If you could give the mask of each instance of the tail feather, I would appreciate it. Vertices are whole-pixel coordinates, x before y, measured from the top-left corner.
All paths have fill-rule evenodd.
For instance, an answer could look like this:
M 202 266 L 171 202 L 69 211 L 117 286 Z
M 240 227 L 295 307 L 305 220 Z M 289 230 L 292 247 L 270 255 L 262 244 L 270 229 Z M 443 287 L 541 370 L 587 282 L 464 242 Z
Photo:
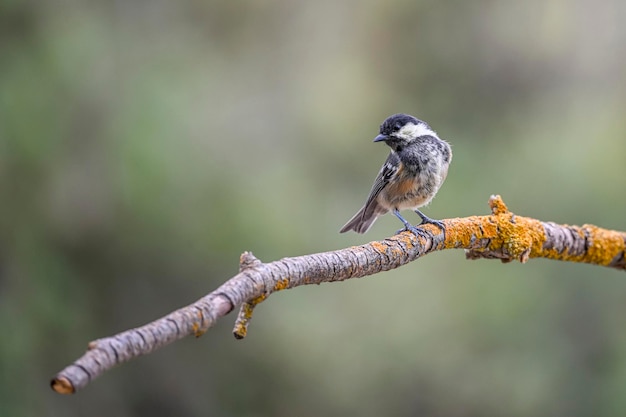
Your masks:
M 385 212 L 378 204 L 374 202 L 368 206 L 362 208 L 344 225 L 340 231 L 341 234 L 351 230 L 362 234 L 368 231 L 379 216 Z

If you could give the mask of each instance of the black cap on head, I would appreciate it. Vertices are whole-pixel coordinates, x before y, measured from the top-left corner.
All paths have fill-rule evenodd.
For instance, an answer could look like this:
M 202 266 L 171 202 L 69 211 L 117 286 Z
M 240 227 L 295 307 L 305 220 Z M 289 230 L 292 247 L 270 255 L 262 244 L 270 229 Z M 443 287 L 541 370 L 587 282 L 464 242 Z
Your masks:
M 410 115 L 406 114 L 394 114 L 386 119 L 380 126 L 380 134 L 384 135 L 388 135 L 399 130 L 408 123 L 412 123 L 416 125 L 424 122 Z

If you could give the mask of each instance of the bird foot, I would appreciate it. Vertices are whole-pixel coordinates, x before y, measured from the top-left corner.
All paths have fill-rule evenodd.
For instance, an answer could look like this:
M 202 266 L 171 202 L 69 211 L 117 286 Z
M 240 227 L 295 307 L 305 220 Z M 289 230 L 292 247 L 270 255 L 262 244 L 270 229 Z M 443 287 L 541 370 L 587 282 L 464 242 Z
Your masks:
M 443 222 L 439 220 L 432 219 L 422 213 L 418 210 L 416 210 L 416 213 L 421 217 L 422 221 L 419 225 L 428 224 L 432 224 L 436 226 L 441 229 L 442 232 L 445 233 L 445 226 Z
M 411 232 L 417 237 L 421 237 L 425 239 L 427 239 L 430 237 L 428 233 L 428 232 L 411 225 L 409 225 L 404 228 L 397 231 L 396 234 L 402 233 L 406 231 L 410 231 Z

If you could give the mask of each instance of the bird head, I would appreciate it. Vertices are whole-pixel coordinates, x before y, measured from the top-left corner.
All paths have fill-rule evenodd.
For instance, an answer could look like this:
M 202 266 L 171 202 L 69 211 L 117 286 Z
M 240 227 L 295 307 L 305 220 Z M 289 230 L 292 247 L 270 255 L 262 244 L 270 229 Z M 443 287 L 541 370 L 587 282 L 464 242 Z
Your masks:
M 412 116 L 405 114 L 396 114 L 387 118 L 380 126 L 380 132 L 373 142 L 379 142 L 383 141 L 395 151 L 400 151 L 406 146 L 421 137 L 426 136 L 438 137 L 434 131 L 429 127 L 427 123 Z

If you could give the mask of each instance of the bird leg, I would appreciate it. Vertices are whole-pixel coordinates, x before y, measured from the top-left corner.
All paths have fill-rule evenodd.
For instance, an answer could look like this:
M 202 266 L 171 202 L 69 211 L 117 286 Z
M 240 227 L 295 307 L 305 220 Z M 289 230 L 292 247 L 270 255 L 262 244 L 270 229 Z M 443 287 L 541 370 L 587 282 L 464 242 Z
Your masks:
M 435 220 L 430 218 L 417 209 L 415 209 L 415 212 L 421 217 L 422 221 L 420 224 L 432 224 L 438 227 L 442 230 L 443 233 L 445 233 L 445 226 L 443 222 L 439 220 Z
M 397 234 L 406 231 L 411 231 L 412 233 L 418 237 L 424 237 L 422 238 L 428 239 L 429 237 L 427 232 L 421 229 L 419 229 L 412 225 L 405 219 L 404 219 L 400 213 L 397 209 L 393 209 L 393 214 L 404 224 L 405 228 L 401 229 L 396 232 Z

